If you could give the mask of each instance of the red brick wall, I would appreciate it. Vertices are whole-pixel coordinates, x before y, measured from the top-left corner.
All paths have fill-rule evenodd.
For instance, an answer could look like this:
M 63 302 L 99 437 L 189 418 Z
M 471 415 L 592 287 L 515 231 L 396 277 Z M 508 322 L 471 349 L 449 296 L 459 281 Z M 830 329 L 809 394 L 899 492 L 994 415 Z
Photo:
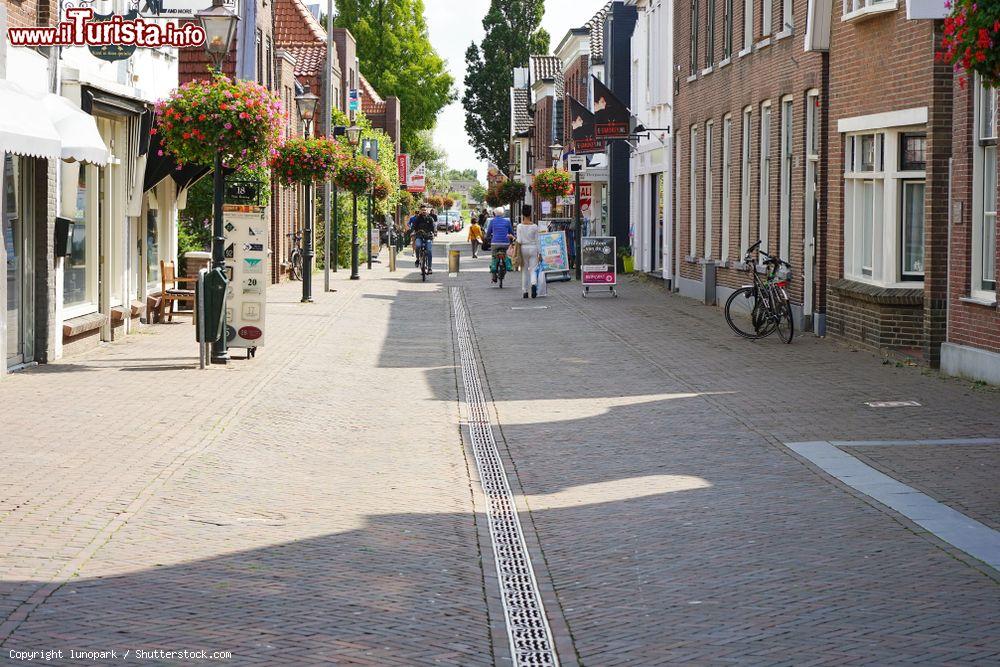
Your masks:
M 969 297 L 972 272 L 972 256 L 973 146 L 973 89 L 971 85 L 961 88 L 956 80 L 954 90 L 952 188 L 953 215 L 951 233 L 951 259 L 949 281 L 949 342 L 1000 353 L 1000 311 L 995 307 L 960 301 L 964 297 Z M 1000 190 L 1000 176 L 996 187 Z M 1000 260 L 1000 247 L 998 247 L 998 260 Z
M 8 27 L 13 28 L 54 25 L 56 23 L 57 3 L 53 0 L 2 0 L 2 4 L 7 7 Z
M 675 3 L 674 54 L 680 86 L 674 100 L 674 134 L 681 147 L 677 171 L 681 181 L 677 193 L 680 254 L 687 257 L 690 251 L 690 127 L 696 124 L 698 131 L 696 150 L 697 257 L 705 256 L 704 211 L 705 122 L 713 120 L 712 258 L 720 260 L 722 233 L 722 186 L 723 116 L 728 113 L 732 116 L 729 230 L 729 260 L 737 260 L 741 235 L 741 189 L 742 113 L 745 106 L 752 107 L 750 165 L 750 245 L 757 240 L 759 226 L 760 186 L 760 103 L 771 100 L 771 160 L 768 238 L 769 252 L 779 253 L 780 201 L 781 97 L 793 95 L 793 163 L 791 171 L 790 257 L 784 258 L 796 268 L 790 296 L 795 303 L 803 303 L 806 92 L 818 88 L 823 109 L 819 115 L 823 123 L 827 102 L 824 87 L 824 54 L 802 50 L 807 7 L 806 2 L 794 2 L 795 33 L 777 41 L 772 34 L 770 44 L 739 58 L 743 45 L 743 2 L 733 1 L 733 51 L 729 65 L 718 67 L 723 58 L 724 4 L 716 0 L 714 28 L 714 71 L 704 74 L 707 47 L 705 26 L 708 19 L 708 0 L 699 0 L 698 79 L 690 81 L 690 2 Z M 717 284 L 732 288 L 746 283 L 746 274 L 731 267 L 732 262 L 718 269 Z M 825 162 L 822 151 L 819 172 L 821 206 L 816 226 L 817 249 L 824 224 L 823 190 Z M 702 268 L 698 263 L 681 261 L 680 273 L 684 278 L 701 280 Z M 760 5 L 758 1 L 754 18 L 755 43 L 761 40 Z M 776 3 L 772 33 L 778 33 L 780 18 L 780 3 Z M 822 288 L 816 289 L 815 309 L 822 309 Z M 817 265 L 817 281 L 822 276 Z
M 552 123 L 554 98 L 549 95 L 536 101 L 534 117 L 534 128 L 532 150 L 534 157 L 534 168 L 543 169 L 551 167 L 553 163 L 549 148 L 552 142 Z
M 827 331 L 832 335 L 863 343 L 889 340 L 891 331 L 887 331 L 860 338 L 852 333 L 852 321 L 864 317 L 867 330 L 908 326 L 914 316 L 922 319 L 921 336 L 911 342 L 926 362 L 936 366 L 945 325 L 945 283 L 947 260 L 947 216 L 948 160 L 951 155 L 951 97 L 952 75 L 946 66 L 935 62 L 934 53 L 940 38 L 940 27 L 932 20 L 906 20 L 905 7 L 864 21 L 842 21 L 842 3 L 835 0 L 829 60 L 830 81 L 828 215 L 826 242 L 828 280 L 832 282 L 844 276 L 844 138 L 837 130 L 837 119 L 922 107 L 928 107 L 925 218 L 925 286 L 922 306 L 912 306 L 903 319 L 875 316 L 877 309 L 847 296 L 832 298 Z

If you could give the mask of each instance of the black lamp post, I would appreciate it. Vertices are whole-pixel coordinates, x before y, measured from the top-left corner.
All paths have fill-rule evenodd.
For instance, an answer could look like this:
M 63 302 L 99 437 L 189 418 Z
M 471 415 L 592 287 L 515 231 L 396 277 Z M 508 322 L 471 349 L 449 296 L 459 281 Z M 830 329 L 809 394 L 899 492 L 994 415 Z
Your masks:
M 216 73 L 221 73 L 223 63 L 229 52 L 239 17 L 224 6 L 223 0 L 213 0 L 213 6 L 209 9 L 196 13 L 195 16 L 206 35 L 205 49 L 212 61 Z M 212 241 L 212 268 L 225 272 L 223 213 L 225 183 L 222 162 L 222 150 L 221 146 L 216 150 L 213 168 L 213 183 L 214 191 Z M 229 358 L 227 346 L 228 327 L 224 327 L 223 335 L 220 340 L 212 343 L 211 364 L 226 364 Z
M 311 180 L 306 182 L 304 196 L 305 201 L 303 241 L 302 303 L 312 302 L 312 270 L 314 253 L 313 242 L 313 225 L 312 184 Z M 310 92 L 307 85 L 302 93 L 295 98 L 299 114 L 304 123 L 304 136 L 308 138 L 319 97 Z
M 358 235 L 357 200 L 357 193 L 352 191 L 352 205 L 353 209 L 352 232 L 351 265 L 351 271 L 350 280 L 358 280 L 360 277 L 358 271 L 359 248 Z M 361 128 L 355 125 L 351 125 L 346 131 L 349 144 L 352 146 L 352 158 L 356 156 L 361 133 Z

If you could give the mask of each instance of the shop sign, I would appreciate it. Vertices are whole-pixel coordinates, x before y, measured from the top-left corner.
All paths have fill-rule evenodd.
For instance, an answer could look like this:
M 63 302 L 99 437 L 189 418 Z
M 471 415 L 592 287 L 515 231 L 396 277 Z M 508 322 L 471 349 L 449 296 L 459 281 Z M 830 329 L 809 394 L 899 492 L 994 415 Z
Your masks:
M 612 236 L 607 237 L 583 237 L 581 247 L 581 276 L 583 285 L 600 286 L 611 286 L 616 284 L 616 239 Z
M 422 163 L 409 172 L 407 179 L 407 190 L 416 193 L 423 193 L 425 190 L 426 168 L 425 163 Z
M 592 199 L 593 185 L 590 183 L 580 183 L 580 212 L 582 218 L 589 221 L 592 217 Z
M 541 267 L 544 272 L 561 272 L 569 270 L 568 249 L 566 234 L 562 231 L 539 233 L 539 252 L 541 256 Z
M 225 204 L 259 205 L 261 201 L 262 184 L 259 180 L 253 179 L 246 179 L 228 178 L 225 184 Z
M 599 139 L 620 139 L 629 137 L 631 126 L 631 114 L 627 106 L 618 99 L 607 86 L 596 77 L 592 76 L 594 89 L 594 138 Z
M 399 154 L 397 157 L 397 171 L 398 183 L 401 185 L 406 186 L 409 172 L 409 154 Z
M 176 18 L 193 18 L 197 12 L 203 11 L 212 8 L 212 0 L 143 0 L 139 3 L 141 12 L 148 15 L 165 16 Z M 239 15 L 239 6 L 237 0 L 224 0 L 224 6 Z

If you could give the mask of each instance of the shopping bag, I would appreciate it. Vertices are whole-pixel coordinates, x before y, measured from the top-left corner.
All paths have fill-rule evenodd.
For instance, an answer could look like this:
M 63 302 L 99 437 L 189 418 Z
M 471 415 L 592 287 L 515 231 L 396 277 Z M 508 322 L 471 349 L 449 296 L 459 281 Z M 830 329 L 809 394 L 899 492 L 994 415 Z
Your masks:
M 491 251 L 491 241 L 489 237 L 484 237 L 481 244 L 481 249 L 484 251 Z
M 542 297 L 547 296 L 547 281 L 546 274 L 539 263 L 536 269 L 536 293 L 538 297 Z

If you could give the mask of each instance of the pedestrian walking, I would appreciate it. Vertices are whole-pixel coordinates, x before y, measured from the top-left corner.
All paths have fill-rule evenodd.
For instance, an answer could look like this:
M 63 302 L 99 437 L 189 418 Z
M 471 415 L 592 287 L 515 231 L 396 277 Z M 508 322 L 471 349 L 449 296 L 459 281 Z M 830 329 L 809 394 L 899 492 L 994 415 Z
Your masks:
M 521 274 L 523 298 L 527 299 L 529 295 L 529 285 L 531 298 L 537 298 L 537 278 L 536 271 L 540 263 L 539 230 L 538 225 L 533 222 L 531 217 L 532 211 L 531 206 L 526 204 L 522 208 L 522 220 L 516 231 L 516 238 L 519 245 L 519 252 L 523 266 Z
M 472 249 L 472 257 L 477 258 L 478 249 L 483 239 L 483 231 L 477 219 L 473 217 L 468 234 L 468 240 L 470 241 Z

